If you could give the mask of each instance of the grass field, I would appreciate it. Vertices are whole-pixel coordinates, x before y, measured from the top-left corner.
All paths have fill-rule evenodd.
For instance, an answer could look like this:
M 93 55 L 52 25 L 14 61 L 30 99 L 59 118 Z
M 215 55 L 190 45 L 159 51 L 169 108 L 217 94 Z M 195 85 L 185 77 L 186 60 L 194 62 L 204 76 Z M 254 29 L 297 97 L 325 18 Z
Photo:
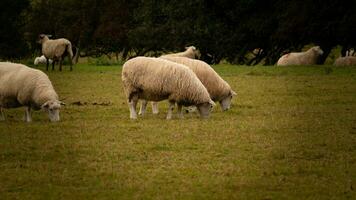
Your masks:
M 201 120 L 194 114 L 185 115 L 185 119 L 165 120 L 166 103 L 159 104 L 161 113 L 157 116 L 148 113 L 145 117 L 134 121 L 129 119 L 129 112 L 122 88 L 120 66 L 97 66 L 80 64 L 71 73 L 67 68 L 61 73 L 57 71 L 48 73 L 61 99 L 68 104 L 61 110 L 61 123 L 50 123 L 44 112 L 34 112 L 32 123 L 22 122 L 23 109 L 6 110 L 7 122 L 0 122 L 0 199 L 266 199 L 356 199 L 356 68 L 337 68 L 326 66 L 294 67 L 248 67 L 225 65 L 219 65 L 214 67 L 239 95 L 233 100 L 232 109 L 224 113 L 216 106 L 209 120 Z

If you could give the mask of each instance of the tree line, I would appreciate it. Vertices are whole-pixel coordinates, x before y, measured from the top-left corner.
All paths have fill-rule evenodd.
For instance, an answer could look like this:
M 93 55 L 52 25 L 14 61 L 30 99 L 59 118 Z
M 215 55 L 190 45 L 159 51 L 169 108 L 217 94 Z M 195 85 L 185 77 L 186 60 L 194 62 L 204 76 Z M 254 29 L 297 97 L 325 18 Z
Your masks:
M 23 58 L 38 55 L 41 47 L 35 42 L 40 33 L 50 34 L 55 38 L 65 37 L 72 41 L 73 45 L 79 48 L 82 56 L 94 56 L 119 54 L 126 58 L 130 56 L 147 55 L 158 55 L 163 52 L 183 50 L 185 46 L 195 45 L 200 51 L 202 59 L 210 63 L 217 63 L 223 59 L 231 63 L 252 65 L 264 60 L 266 64 L 274 64 L 283 53 L 294 51 L 300 51 L 306 44 L 313 44 L 321 46 L 325 53 L 320 62 L 324 61 L 332 48 L 338 45 L 342 46 L 342 55 L 348 48 L 356 47 L 356 1 L 314 0 L 183 0 L 177 1 L 149 0 L 1 0 L 0 5 L 0 59 Z M 252 58 L 247 55 L 255 49 L 259 49 Z

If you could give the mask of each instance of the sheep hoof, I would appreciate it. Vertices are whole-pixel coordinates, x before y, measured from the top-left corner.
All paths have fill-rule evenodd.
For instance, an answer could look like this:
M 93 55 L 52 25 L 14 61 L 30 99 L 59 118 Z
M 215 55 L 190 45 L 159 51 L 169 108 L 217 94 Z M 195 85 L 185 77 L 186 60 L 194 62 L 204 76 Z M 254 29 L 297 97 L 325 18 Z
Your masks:
M 130 116 L 130 119 L 132 119 L 136 120 L 137 118 L 137 116 Z

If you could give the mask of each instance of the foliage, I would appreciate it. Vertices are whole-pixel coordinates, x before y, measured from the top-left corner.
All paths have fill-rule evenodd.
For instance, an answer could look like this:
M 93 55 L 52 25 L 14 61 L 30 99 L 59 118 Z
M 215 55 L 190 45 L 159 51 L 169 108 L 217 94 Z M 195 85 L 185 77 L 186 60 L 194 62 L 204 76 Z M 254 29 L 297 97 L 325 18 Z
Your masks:
M 38 33 L 45 33 L 52 34 L 55 38 L 62 37 L 68 37 L 81 51 L 81 56 L 99 56 L 112 53 L 121 53 L 125 57 L 144 55 L 150 52 L 155 52 L 154 55 L 158 55 L 162 52 L 181 51 L 187 46 L 193 45 L 198 47 L 201 51 L 203 60 L 213 63 L 218 63 L 223 59 L 232 63 L 243 64 L 256 64 L 263 60 L 265 64 L 274 64 L 283 53 L 300 50 L 306 45 L 311 44 L 320 45 L 325 53 L 319 63 L 323 63 L 333 47 L 341 45 L 341 52 L 343 56 L 346 50 L 352 47 L 356 47 L 356 29 L 354 25 L 356 21 L 356 1 L 312 0 L 301 1 L 297 0 L 239 0 L 235 1 L 227 0 L 188 0 L 174 1 L 152 0 L 136 0 L 132 1 L 124 0 L 29 0 L 30 4 L 25 4 L 26 0 L 12 2 L 18 11 L 3 15 L 1 19 L 7 21 L 6 16 L 14 15 L 18 22 L 25 21 L 25 27 L 20 23 L 12 23 L 13 34 L 8 34 L 2 31 L 0 37 L 7 37 L 14 34 L 20 43 L 25 39 L 30 47 L 21 49 L 26 52 L 38 52 L 39 46 L 35 43 Z M 11 48 L 6 52 L 0 53 L 0 57 L 6 57 L 10 54 L 17 55 L 19 48 Z M 264 49 L 253 57 L 249 56 L 255 48 Z M 3 45 L 10 45 L 12 40 L 4 40 Z M 25 12 L 19 12 L 28 5 Z M 18 25 L 22 29 L 15 29 Z
M 23 25 L 23 16 L 21 15 L 22 11 L 26 8 L 28 4 L 28 0 L 1 0 L 0 3 L 0 58 L 20 58 L 28 52 L 26 51 L 27 47 L 24 38 L 23 39 L 24 34 L 24 30 L 22 29 Z

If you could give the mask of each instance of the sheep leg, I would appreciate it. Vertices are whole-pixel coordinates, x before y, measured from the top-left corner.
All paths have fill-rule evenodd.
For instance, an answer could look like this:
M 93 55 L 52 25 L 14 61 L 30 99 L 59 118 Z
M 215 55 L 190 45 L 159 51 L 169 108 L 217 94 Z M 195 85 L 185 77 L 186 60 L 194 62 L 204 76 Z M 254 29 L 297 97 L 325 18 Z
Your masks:
M 70 69 L 70 71 L 74 70 L 72 68 L 72 62 L 73 62 L 71 57 L 69 57 Z
M 183 114 L 183 110 L 182 107 L 184 107 L 180 104 L 178 104 L 178 118 L 182 119 L 183 118 L 184 118 Z
M 131 99 L 129 99 L 128 105 L 129 103 L 130 114 L 130 118 L 133 119 L 137 119 L 136 107 L 138 100 L 138 98 L 136 94 L 134 97 L 133 95 Z
M 47 62 L 46 63 L 46 71 L 48 71 L 49 65 L 49 61 L 46 57 Z
M 27 122 L 31 122 L 32 121 L 31 112 L 31 107 L 26 107 L 25 112 L 24 121 Z
M 0 106 L 0 121 L 4 121 L 5 119 L 4 112 L 3 114 L 3 110 Z
M 173 101 L 169 101 L 169 106 L 167 115 L 166 119 L 171 119 L 172 118 L 172 114 L 175 106 L 175 102 Z
M 158 106 L 158 102 L 151 102 L 152 109 L 152 113 L 154 114 L 158 114 L 159 113 Z
M 148 101 L 146 100 L 142 100 L 140 106 L 139 116 L 140 115 L 142 115 L 142 117 L 145 113 Z
M 60 58 L 59 61 L 59 71 L 62 71 L 62 58 Z

